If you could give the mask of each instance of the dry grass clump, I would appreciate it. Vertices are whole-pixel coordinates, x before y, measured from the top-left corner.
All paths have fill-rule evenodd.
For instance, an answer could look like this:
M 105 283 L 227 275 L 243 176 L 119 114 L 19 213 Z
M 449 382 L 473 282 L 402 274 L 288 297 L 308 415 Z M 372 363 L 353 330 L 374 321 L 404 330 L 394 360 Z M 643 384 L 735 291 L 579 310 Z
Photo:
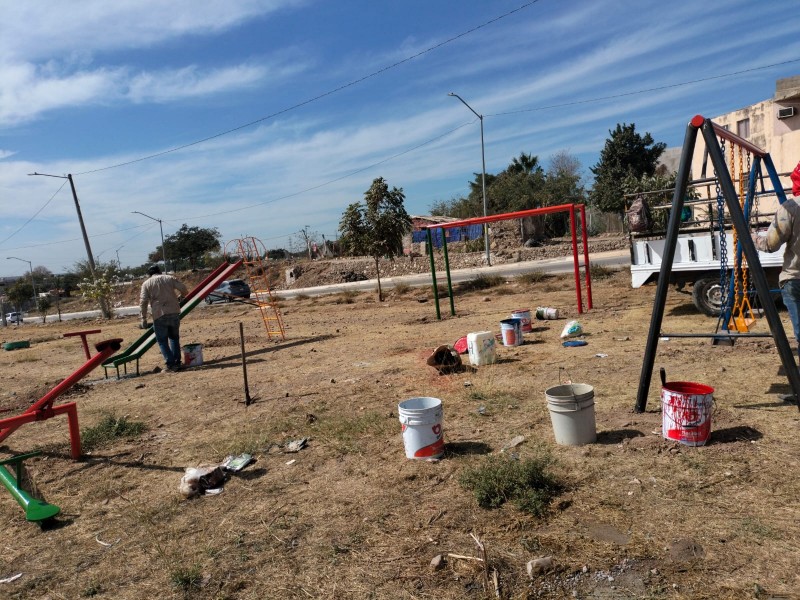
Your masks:
M 498 275 L 492 275 L 480 274 L 473 279 L 459 284 L 459 290 L 465 292 L 474 291 L 478 291 L 497 287 L 503 284 L 504 278 Z

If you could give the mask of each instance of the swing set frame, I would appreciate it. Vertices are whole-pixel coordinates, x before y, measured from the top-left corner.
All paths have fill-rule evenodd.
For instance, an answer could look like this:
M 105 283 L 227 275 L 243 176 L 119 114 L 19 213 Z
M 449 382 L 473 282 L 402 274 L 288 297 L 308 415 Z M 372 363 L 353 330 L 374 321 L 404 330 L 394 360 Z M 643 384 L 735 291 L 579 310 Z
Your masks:
M 782 185 L 768 153 L 740 137 L 700 115 L 695 115 L 687 125 L 667 229 L 664 252 L 662 259 L 636 400 L 635 412 L 640 413 L 645 411 L 661 329 L 667 294 L 679 231 L 681 213 L 691 173 L 692 158 L 697 139 L 698 132 L 702 133 L 709 156 L 716 171 L 721 193 L 724 198 L 733 226 L 738 236 L 737 253 L 743 253 L 748 265 L 749 273 L 777 348 L 795 398 L 800 398 L 800 375 L 782 323 L 774 303 L 767 279 L 758 257 L 758 253 L 751 238 L 747 219 L 740 205 L 739 198 L 723 155 L 718 138 L 730 141 L 751 153 L 757 159 L 750 172 L 749 187 L 751 195 L 755 185 L 755 174 L 760 172 L 759 160 L 766 166 L 771 182 L 781 202 L 786 201 Z M 746 337 L 728 333 L 723 337 Z M 702 337 L 720 337 L 721 333 Z

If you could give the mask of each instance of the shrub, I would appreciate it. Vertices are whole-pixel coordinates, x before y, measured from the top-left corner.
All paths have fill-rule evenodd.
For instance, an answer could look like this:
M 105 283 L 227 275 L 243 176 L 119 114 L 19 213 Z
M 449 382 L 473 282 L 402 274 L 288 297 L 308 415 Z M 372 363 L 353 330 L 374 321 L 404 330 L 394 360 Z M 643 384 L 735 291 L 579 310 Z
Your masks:
M 519 283 L 526 284 L 532 284 L 539 283 L 553 277 L 545 272 L 536 270 L 531 272 L 521 274 L 516 278 Z
M 472 280 L 461 283 L 459 287 L 465 291 L 477 291 L 487 289 L 501 285 L 505 279 L 498 275 L 493 275 L 479 274 Z
M 599 264 L 590 264 L 590 275 L 593 280 L 598 280 L 607 278 L 612 276 L 615 272 L 615 270 L 604 266 Z
M 563 486 L 548 469 L 552 462 L 550 456 L 544 455 L 539 457 L 526 459 L 521 461 L 505 456 L 498 457 L 490 456 L 479 466 L 465 470 L 460 477 L 459 482 L 463 488 L 472 490 L 480 507 L 489 509 L 498 507 L 508 501 L 512 502 L 521 510 L 535 516 L 543 515 L 551 499 L 563 490 Z
M 93 427 L 85 428 L 81 433 L 81 437 L 82 445 L 85 450 L 90 450 L 110 443 L 117 439 L 129 439 L 137 436 L 147 430 L 146 425 L 142 422 L 129 421 L 126 416 L 117 418 L 112 414 L 105 414 L 100 423 Z

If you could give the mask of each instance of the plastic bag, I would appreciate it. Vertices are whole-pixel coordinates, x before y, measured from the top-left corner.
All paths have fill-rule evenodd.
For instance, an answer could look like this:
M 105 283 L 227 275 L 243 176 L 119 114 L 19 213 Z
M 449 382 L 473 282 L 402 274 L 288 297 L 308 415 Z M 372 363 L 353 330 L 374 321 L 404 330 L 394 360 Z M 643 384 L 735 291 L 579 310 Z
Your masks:
M 632 232 L 642 232 L 649 231 L 652 227 L 652 219 L 649 207 L 643 196 L 638 196 L 631 205 L 626 214 L 629 230 Z
M 560 335 L 561 339 L 564 339 L 581 335 L 583 332 L 582 328 L 580 324 L 577 320 L 572 320 L 567 323 L 562 331 Z

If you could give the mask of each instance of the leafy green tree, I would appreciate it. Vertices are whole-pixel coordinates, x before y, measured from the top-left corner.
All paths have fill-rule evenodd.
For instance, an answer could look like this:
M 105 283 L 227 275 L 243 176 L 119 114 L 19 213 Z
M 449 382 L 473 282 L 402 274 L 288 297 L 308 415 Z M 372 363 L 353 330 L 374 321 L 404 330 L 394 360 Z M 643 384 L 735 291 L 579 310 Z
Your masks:
M 590 196 L 591 203 L 602 211 L 622 214 L 625 209 L 624 193 L 622 187 L 623 180 L 629 175 L 637 179 L 645 175 L 652 176 L 655 172 L 658 160 L 666 147 L 664 143 L 656 143 L 650 133 L 640 134 L 635 131 L 635 124 L 624 124 L 617 124 L 615 131 L 609 131 L 610 136 L 606 141 L 598 162 L 591 170 L 596 177 Z
M 193 227 L 183 224 L 181 228 L 173 234 L 167 236 L 164 241 L 168 258 L 172 263 L 188 262 L 191 269 L 195 269 L 200 258 L 207 252 L 217 251 L 221 249 L 220 239 L 221 235 L 217 228 L 207 228 Z M 162 248 L 160 245 L 147 256 L 151 262 L 159 262 L 162 257 Z
M 47 314 L 52 305 L 49 295 L 44 296 L 40 296 L 37 300 L 37 309 L 42 317 L 42 322 L 46 323 Z
M 26 279 L 19 279 L 7 290 L 6 294 L 8 299 L 17 310 L 21 312 L 22 307 L 28 303 L 33 298 L 33 287 Z
M 390 190 L 383 178 L 379 177 L 374 180 L 371 186 L 364 195 L 364 203 L 354 203 L 349 205 L 343 214 L 339 227 L 342 247 L 351 255 L 367 255 L 373 257 L 377 271 L 379 300 L 384 301 L 380 280 L 379 261 L 382 256 L 392 257 L 403 252 L 403 236 L 411 229 L 411 219 L 404 207 L 405 197 L 401 188 L 394 187 Z

